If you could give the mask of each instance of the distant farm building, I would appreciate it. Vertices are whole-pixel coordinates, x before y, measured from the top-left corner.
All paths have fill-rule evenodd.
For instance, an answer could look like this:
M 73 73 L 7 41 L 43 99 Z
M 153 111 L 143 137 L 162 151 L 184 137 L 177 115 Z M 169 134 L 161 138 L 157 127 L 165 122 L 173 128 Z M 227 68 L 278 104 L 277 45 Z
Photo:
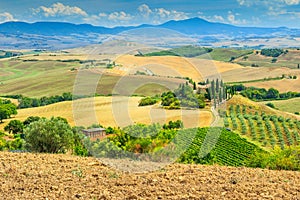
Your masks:
M 105 137 L 106 137 L 106 129 L 102 128 L 94 128 L 90 129 L 85 129 L 83 130 L 83 134 L 92 139 L 101 139 Z

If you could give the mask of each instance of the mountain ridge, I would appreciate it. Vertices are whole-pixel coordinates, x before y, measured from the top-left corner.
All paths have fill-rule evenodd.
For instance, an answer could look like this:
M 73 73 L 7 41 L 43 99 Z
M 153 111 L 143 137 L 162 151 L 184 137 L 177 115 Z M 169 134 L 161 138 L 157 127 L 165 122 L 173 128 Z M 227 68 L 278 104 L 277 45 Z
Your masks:
M 300 32 L 300 29 L 293 29 L 285 27 L 278 27 L 274 28 L 264 27 L 242 27 L 229 24 L 222 23 L 216 22 L 210 22 L 206 20 L 199 18 L 189 18 L 191 19 L 179 20 L 171 20 L 164 23 L 158 25 L 144 24 L 137 26 L 117 26 L 112 28 L 101 26 L 96 26 L 89 24 L 75 24 L 67 22 L 45 22 L 45 21 L 30 23 L 20 21 L 14 22 L 7 22 L 0 24 L 0 33 L 13 34 L 19 33 L 49 35 L 60 35 L 83 34 L 95 33 L 100 34 L 117 34 L 124 31 L 140 28 L 165 28 L 177 31 L 186 34 L 200 35 L 211 34 L 228 34 L 233 35 L 242 34 L 272 34 L 280 32 L 286 32 L 288 36 L 290 32 Z
M 89 24 L 74 24 L 67 22 L 36 22 L 32 23 L 22 22 L 7 22 L 0 24 L 0 49 L 47 49 L 51 50 L 60 49 L 67 49 L 81 47 L 96 44 L 101 44 L 110 38 L 117 38 L 123 40 L 141 43 L 146 43 L 147 45 L 167 48 L 185 45 L 192 45 L 196 44 L 201 46 L 234 47 L 258 48 L 267 47 L 293 47 L 298 44 L 295 43 L 297 37 L 300 38 L 300 29 L 293 29 L 285 27 L 270 28 L 256 27 L 241 27 L 233 25 L 216 22 L 212 22 L 199 18 L 192 18 L 183 20 L 171 20 L 162 24 L 154 25 L 148 24 L 144 24 L 137 26 L 119 26 L 110 28 L 101 26 L 96 26 Z M 280 40 L 280 42 L 272 42 L 271 38 L 276 38 L 276 41 Z

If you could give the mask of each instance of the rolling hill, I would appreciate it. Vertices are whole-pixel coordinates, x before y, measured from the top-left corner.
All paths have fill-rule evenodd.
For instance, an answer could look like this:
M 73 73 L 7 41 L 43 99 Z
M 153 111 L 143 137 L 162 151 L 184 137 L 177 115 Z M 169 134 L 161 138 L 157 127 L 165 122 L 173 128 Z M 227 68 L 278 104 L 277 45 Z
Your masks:
M 96 123 L 99 123 L 104 126 L 121 127 L 127 126 L 131 124 L 138 123 L 150 124 L 151 123 L 159 123 L 163 124 L 169 122 L 167 121 L 183 120 L 185 127 L 198 127 L 196 126 L 204 127 L 209 126 L 213 119 L 211 112 L 206 110 L 201 111 L 193 110 L 188 110 L 184 111 L 180 110 L 165 110 L 158 107 L 159 105 L 139 107 L 138 103 L 141 97 L 97 97 L 93 98 L 87 98 L 74 101 L 68 101 L 35 108 L 21 109 L 18 110 L 18 114 L 13 118 L 3 121 L 6 123 L 0 124 L 1 131 L 5 125 L 11 120 L 15 119 L 24 121 L 28 116 L 37 116 L 49 118 L 53 116 L 55 117 L 59 116 L 67 119 L 72 126 L 76 125 L 79 126 L 89 126 Z M 128 112 L 124 107 L 128 106 Z M 90 107 L 92 103 L 93 107 Z

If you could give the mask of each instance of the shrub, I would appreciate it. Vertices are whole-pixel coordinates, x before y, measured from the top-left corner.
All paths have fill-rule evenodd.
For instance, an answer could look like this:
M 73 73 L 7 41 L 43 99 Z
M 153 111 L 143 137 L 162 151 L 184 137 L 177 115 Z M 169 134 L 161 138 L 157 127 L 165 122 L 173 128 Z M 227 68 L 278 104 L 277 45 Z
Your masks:
M 298 146 L 296 147 L 290 147 L 283 150 L 279 148 L 275 148 L 273 152 L 269 153 L 264 152 L 262 153 L 255 153 L 246 164 L 247 166 L 252 167 L 266 168 L 274 170 L 300 170 L 300 147 Z
M 273 103 L 270 102 L 265 104 L 267 106 L 275 109 L 275 105 Z
M 139 103 L 139 106 L 143 106 L 152 105 L 156 104 L 158 101 L 158 99 L 154 97 L 146 97 L 142 99 L 141 99 Z
M 71 127 L 63 120 L 59 118 L 52 118 L 50 119 L 41 119 L 38 121 L 32 122 L 24 131 L 26 144 L 26 148 L 31 151 L 35 152 L 48 153 L 64 153 L 72 148 L 74 141 L 73 133 Z

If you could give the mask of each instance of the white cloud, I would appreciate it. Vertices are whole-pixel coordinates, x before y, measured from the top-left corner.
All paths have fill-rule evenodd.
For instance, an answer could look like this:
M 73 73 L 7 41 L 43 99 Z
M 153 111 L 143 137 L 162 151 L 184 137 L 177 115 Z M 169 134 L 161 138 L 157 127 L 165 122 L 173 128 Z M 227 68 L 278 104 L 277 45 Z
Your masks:
M 85 11 L 78 7 L 73 7 L 59 3 L 55 3 L 50 6 L 51 7 L 40 6 L 39 8 L 35 9 L 33 9 L 35 14 L 41 13 L 45 16 L 47 17 L 52 16 L 50 17 L 59 16 L 63 16 L 78 15 L 87 17 L 88 15 Z
M 5 13 L 0 13 L 0 22 L 2 22 L 15 21 L 15 20 L 12 14 L 11 14 L 7 12 L 3 12 Z
M 235 14 L 230 11 L 228 13 L 227 19 L 229 23 L 237 25 L 244 24 L 246 24 L 246 20 L 242 20 L 236 19 L 236 15 L 238 14 Z
M 147 19 L 150 17 L 152 18 L 154 23 L 160 23 L 164 21 L 171 20 L 181 20 L 186 19 L 188 18 L 187 13 L 174 10 L 168 10 L 164 8 L 156 8 L 152 9 L 146 4 L 142 4 L 142 5 L 138 7 L 138 11 L 141 16 Z
M 223 17 L 218 15 L 214 15 L 213 18 L 214 19 L 217 21 L 225 22 L 223 21 L 225 21 Z
M 105 13 L 99 13 L 98 16 L 101 17 L 106 17 L 108 15 Z
M 208 21 L 213 22 L 225 22 L 225 21 L 224 17 L 219 15 L 207 16 L 202 13 L 203 12 L 198 12 L 197 14 L 199 15 L 197 16 Z
M 237 0 L 238 4 L 242 6 L 250 6 L 255 5 L 276 6 L 296 5 L 300 4 L 300 0 Z
M 300 17 L 300 12 L 291 11 L 283 10 L 270 10 L 268 13 L 268 15 L 273 16 L 281 16 L 279 15 L 284 16 L 282 15 L 287 16 L 291 17 L 291 19 L 299 19 Z
M 143 16 L 148 18 L 149 16 L 152 12 L 152 11 L 149 7 L 148 5 L 144 4 L 140 5 L 140 7 L 139 5 L 138 10 Z
M 124 12 L 125 11 L 120 11 L 122 12 L 114 12 L 108 15 L 108 19 L 110 20 L 117 21 L 128 21 L 132 19 L 133 17 L 133 16 L 129 14 Z
M 253 4 L 253 1 L 245 0 L 238 0 L 236 1 L 240 4 L 239 5 L 245 6 L 249 6 Z
M 300 0 L 284 0 L 282 1 L 288 5 L 298 5 L 300 2 Z

